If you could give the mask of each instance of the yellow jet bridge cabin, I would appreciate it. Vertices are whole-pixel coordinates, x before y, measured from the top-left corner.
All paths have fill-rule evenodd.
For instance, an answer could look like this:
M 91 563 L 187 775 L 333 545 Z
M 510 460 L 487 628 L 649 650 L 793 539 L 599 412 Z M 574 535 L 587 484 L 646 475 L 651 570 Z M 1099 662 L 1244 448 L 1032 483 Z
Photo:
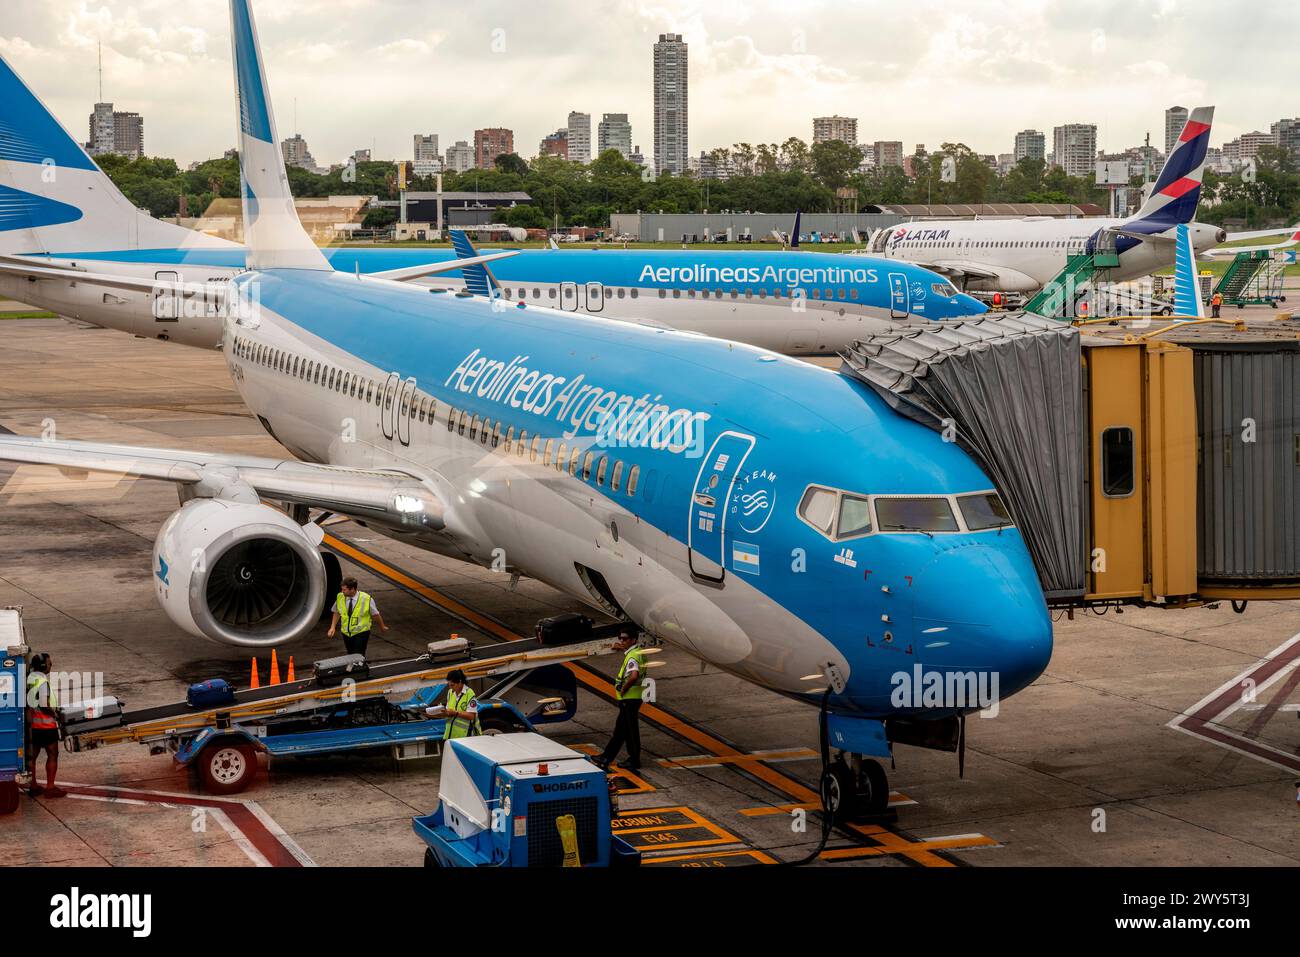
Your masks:
M 872 387 L 899 412 L 955 438 L 991 475 L 1034 557 L 1049 605 L 1064 608 L 1125 604 L 1177 608 L 1218 601 L 1300 599 L 1300 322 L 1285 315 L 1269 319 L 1172 322 L 1167 319 L 1105 319 L 1071 325 L 1030 315 L 1005 314 L 893 331 L 857 343 L 843 355 L 845 371 Z

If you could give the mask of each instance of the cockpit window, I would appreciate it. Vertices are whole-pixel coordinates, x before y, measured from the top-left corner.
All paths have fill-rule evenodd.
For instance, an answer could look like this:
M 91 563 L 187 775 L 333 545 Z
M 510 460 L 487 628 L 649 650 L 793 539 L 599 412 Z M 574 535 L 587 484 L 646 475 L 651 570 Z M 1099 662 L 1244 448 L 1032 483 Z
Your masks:
M 805 493 L 799 508 L 799 514 L 802 519 L 823 533 L 829 533 L 835 516 L 837 493 L 826 488 L 810 487 Z
M 876 500 L 876 511 L 881 531 L 951 532 L 959 530 L 958 523 L 947 498 L 881 498 Z
M 967 528 L 971 531 L 980 531 L 1010 526 L 1014 524 L 1005 505 L 997 493 L 980 493 L 959 497 L 957 501 Z
M 948 298 L 956 297 L 959 293 L 955 286 L 949 282 L 937 282 L 932 285 L 932 290 L 937 296 Z
M 841 497 L 838 523 L 835 537 L 837 541 L 869 534 L 872 530 L 872 520 L 869 499 L 846 494 Z

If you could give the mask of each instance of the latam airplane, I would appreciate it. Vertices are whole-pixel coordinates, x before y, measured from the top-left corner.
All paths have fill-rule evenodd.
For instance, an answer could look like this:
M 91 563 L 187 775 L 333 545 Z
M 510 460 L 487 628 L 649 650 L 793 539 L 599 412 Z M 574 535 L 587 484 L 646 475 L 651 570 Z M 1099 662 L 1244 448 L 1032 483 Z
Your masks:
M 848 757 L 827 766 L 823 788 L 882 809 L 889 793 L 883 767 L 867 758 L 890 755 L 884 722 L 945 722 L 991 703 L 943 692 L 975 679 L 998 701 L 1026 687 L 1044 671 L 1052 650 L 1052 626 L 1030 554 L 986 475 L 959 446 L 893 412 L 873 391 L 853 378 L 752 346 L 467 294 L 435 295 L 403 283 L 335 271 L 301 228 L 290 196 L 248 0 L 231 0 L 250 267 L 227 284 L 223 353 L 242 399 L 294 458 L 279 459 L 0 436 L 0 460 L 176 482 L 184 505 L 162 523 L 153 555 L 156 596 L 174 624 L 192 634 L 247 648 L 290 642 L 316 627 L 326 585 L 313 508 L 354 516 L 376 530 L 433 552 L 535 578 L 749 681 L 823 709 L 833 741 Z M 287 515 L 262 500 L 298 506 Z
M 1189 224 L 1195 250 L 1202 254 L 1226 241 L 1228 234 L 1218 227 L 1192 222 L 1198 208 L 1214 112 L 1213 106 L 1194 109 L 1148 200 L 1132 219 L 1033 219 L 924 222 L 877 231 L 868 246 L 866 254 L 925 266 L 946 276 L 967 291 L 1017 293 L 1036 293 L 1063 272 L 1071 255 L 1113 247 L 1120 257 L 1120 267 L 1109 272 L 1110 282 L 1129 282 L 1173 265 L 1178 224 Z
M 107 328 L 204 348 L 218 346 L 224 332 L 215 307 L 221 288 L 248 265 L 244 247 L 158 221 L 135 209 L 1 58 L 0 101 L 5 103 L 5 121 L 0 126 L 0 294 Z M 955 319 L 981 314 L 987 308 L 930 270 L 905 264 L 824 254 L 785 252 L 735 252 L 555 251 L 495 252 L 480 259 L 494 263 L 504 298 L 626 321 L 662 323 L 675 328 L 753 344 L 794 355 L 831 355 L 871 331 L 902 321 Z M 464 288 L 463 266 L 451 250 L 327 249 L 326 258 L 337 270 Z M 68 278 L 83 273 L 157 280 L 157 287 L 143 294 L 123 288 L 111 293 Z

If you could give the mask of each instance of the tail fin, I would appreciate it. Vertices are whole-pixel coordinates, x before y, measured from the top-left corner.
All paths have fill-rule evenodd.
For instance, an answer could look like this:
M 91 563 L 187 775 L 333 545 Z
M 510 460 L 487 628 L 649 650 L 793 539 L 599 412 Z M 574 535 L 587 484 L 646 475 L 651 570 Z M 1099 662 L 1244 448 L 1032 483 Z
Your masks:
M 64 257 L 70 254 L 145 249 L 205 248 L 229 244 L 182 227 L 160 222 L 137 210 L 78 144 L 5 60 L 0 56 L 0 103 L 5 104 L 0 117 L 0 254 L 47 254 Z
M 801 210 L 797 210 L 790 239 L 790 250 L 798 250 L 800 247 L 801 219 Z
M 495 298 L 500 295 L 498 283 L 488 267 L 482 264 L 464 267 L 461 271 L 466 283 L 466 287 L 470 293 L 488 298 Z M 479 254 L 465 231 L 460 229 L 451 229 L 449 232 L 453 248 L 459 260 L 479 259 Z
M 1149 234 L 1166 231 L 1182 223 L 1189 223 L 1194 219 L 1198 206 L 1208 151 L 1215 107 L 1201 107 L 1193 110 L 1153 189 L 1150 197 L 1134 219 L 1124 225 L 1128 228 Z
M 1191 231 L 1187 224 L 1180 223 L 1177 227 L 1176 238 L 1175 269 L 1175 315 L 1183 319 L 1193 318 L 1200 319 L 1205 318 L 1204 302 L 1201 293 L 1200 281 L 1196 267 L 1196 255 L 1191 236 Z
M 332 271 L 328 261 L 304 230 L 297 216 L 277 135 L 257 32 L 249 0 L 230 0 L 235 77 L 239 103 L 241 172 L 245 231 L 249 268 L 262 270 L 279 268 Z

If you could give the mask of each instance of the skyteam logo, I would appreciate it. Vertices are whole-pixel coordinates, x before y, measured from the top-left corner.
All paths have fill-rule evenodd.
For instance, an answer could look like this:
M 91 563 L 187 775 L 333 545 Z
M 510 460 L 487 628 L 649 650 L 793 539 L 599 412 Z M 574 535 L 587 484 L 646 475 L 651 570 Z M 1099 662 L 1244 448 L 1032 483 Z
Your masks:
M 733 519 L 746 533 L 757 534 L 763 530 L 773 516 L 777 495 L 777 474 L 762 468 L 738 477 L 732 496 L 730 512 Z

